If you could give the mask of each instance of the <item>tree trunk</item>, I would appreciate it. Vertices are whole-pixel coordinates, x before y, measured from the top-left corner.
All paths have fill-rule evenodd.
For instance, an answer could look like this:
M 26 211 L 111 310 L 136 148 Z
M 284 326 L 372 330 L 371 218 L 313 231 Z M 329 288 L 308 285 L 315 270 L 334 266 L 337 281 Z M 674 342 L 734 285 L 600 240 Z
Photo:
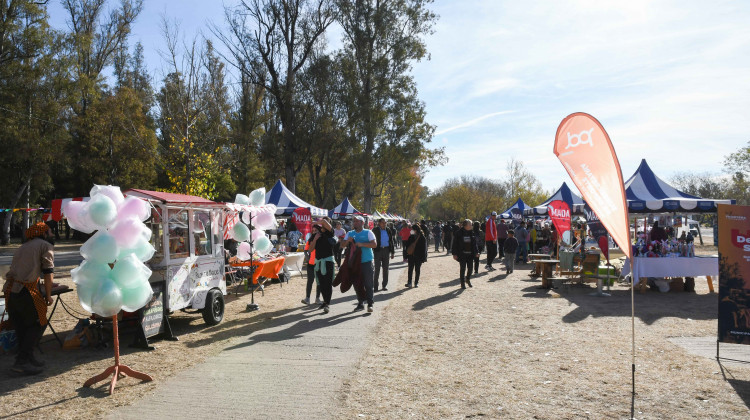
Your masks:
M 13 214 L 12 209 L 16 206 L 18 201 L 21 197 L 29 184 L 24 183 L 19 189 L 14 196 L 10 203 L 10 207 L 11 211 L 5 213 L 5 218 L 3 224 L 2 233 L 2 237 L 0 241 L 3 245 L 7 245 L 10 241 L 10 227 Z

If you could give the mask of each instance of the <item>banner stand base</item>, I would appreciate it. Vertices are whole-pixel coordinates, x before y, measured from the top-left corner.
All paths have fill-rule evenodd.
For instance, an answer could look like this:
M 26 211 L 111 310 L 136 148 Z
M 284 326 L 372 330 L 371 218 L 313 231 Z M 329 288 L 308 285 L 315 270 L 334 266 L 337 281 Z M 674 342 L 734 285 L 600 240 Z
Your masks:
M 741 360 L 729 358 L 720 357 L 719 350 L 720 341 L 718 340 L 717 339 L 716 346 L 717 351 L 716 355 L 716 359 L 720 366 L 722 360 L 727 361 L 735 362 L 739 363 L 750 364 L 750 361 L 746 360 Z
M 612 294 L 603 292 L 603 284 L 601 279 L 597 279 L 597 291 L 589 294 L 590 296 L 605 297 L 611 297 L 611 295 Z

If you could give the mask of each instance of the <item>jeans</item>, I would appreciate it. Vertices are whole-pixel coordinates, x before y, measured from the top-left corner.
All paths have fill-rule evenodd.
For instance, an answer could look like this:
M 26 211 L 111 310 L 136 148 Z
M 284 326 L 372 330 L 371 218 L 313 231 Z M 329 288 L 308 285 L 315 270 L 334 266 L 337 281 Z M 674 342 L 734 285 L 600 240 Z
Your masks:
M 334 258 L 336 262 L 337 267 L 340 267 L 341 263 L 342 250 L 340 245 L 341 244 L 337 242 L 334 246 Z
M 435 247 L 435 251 L 439 251 L 441 240 L 440 235 L 435 235 L 434 239 Z
M 334 262 L 328 261 L 324 263 L 326 266 L 326 273 L 324 276 L 320 270 L 316 270 L 319 282 L 318 289 L 322 295 L 324 303 L 327 305 L 330 304 L 332 296 L 332 284 L 334 276 Z
M 473 273 L 476 274 L 478 273 L 478 271 L 480 259 L 479 257 L 474 257 L 473 260 L 474 264 L 474 268 Z
M 528 250 L 527 243 L 525 242 L 519 242 L 519 245 L 516 251 L 516 259 L 520 261 L 523 261 L 523 263 L 527 263 L 528 261 Z M 524 256 L 522 260 L 520 260 L 520 256 Z
M 506 255 L 504 258 L 505 267 L 508 272 L 513 272 L 514 268 L 515 256 L 511 255 Z
M 508 238 L 498 238 L 498 243 L 499 257 L 503 257 L 504 255 L 504 249 L 503 251 L 505 240 Z
M 418 284 L 420 276 L 420 272 L 422 263 L 421 261 L 417 261 L 413 258 L 408 258 L 408 279 L 407 284 L 412 284 L 412 278 L 414 278 L 414 285 Z M 414 277 L 412 276 L 414 272 Z
M 459 256 L 458 259 L 460 267 L 460 276 L 461 284 L 464 285 L 465 279 L 469 280 L 471 276 L 472 270 L 473 257 L 469 256 Z
M 306 297 L 309 301 L 311 295 L 312 285 L 315 281 L 315 270 L 314 265 L 308 263 L 307 268 L 307 276 L 306 293 Z M 321 293 L 320 286 L 316 284 L 316 299 L 320 297 Z
M 497 255 L 498 249 L 498 244 L 490 240 L 491 241 L 486 241 L 487 255 L 487 265 L 491 267 L 494 260 Z
M 43 328 L 40 324 L 38 314 L 32 297 L 28 290 L 24 287 L 20 293 L 10 293 L 7 310 L 9 317 L 15 328 L 18 344 L 18 350 L 16 358 L 16 363 L 23 363 L 29 361 L 33 356 L 33 349 L 38 343 L 42 336 Z
M 373 305 L 374 301 L 373 300 L 374 291 L 373 290 L 373 261 L 361 263 L 361 271 L 363 280 L 363 284 L 365 289 L 365 294 L 368 305 Z M 359 303 L 361 304 L 364 302 L 360 301 Z
M 374 251 L 374 288 L 375 290 L 379 289 L 379 281 L 381 266 L 383 270 L 383 276 L 382 287 L 385 288 L 387 287 L 389 274 L 389 262 L 390 256 L 388 248 L 376 248 Z

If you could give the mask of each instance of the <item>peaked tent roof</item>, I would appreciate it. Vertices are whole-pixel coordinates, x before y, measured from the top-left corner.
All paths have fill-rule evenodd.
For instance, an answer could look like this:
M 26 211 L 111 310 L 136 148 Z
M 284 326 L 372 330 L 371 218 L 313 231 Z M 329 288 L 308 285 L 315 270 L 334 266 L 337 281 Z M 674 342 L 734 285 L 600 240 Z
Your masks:
M 735 200 L 721 199 L 705 199 L 688 194 L 678 190 L 656 176 L 644 158 L 635 172 L 625 183 L 629 213 L 675 212 L 679 211 L 698 212 L 717 212 L 716 204 L 734 204 Z
M 347 197 L 345 197 L 340 204 L 333 209 L 329 211 L 329 217 L 334 218 L 340 215 L 347 215 L 356 213 L 360 213 L 351 203 Z
M 584 214 L 584 203 L 583 199 L 572 191 L 564 181 L 559 189 L 543 203 L 535 207 L 525 209 L 524 215 L 547 215 L 547 207 L 550 202 L 556 200 L 560 200 L 566 202 L 571 208 L 572 214 Z
M 305 208 L 309 208 L 312 216 L 317 217 L 327 216 L 328 212 L 325 210 L 314 206 L 306 202 L 294 194 L 283 184 L 279 179 L 272 189 L 266 193 L 266 204 L 274 204 L 277 208 L 275 215 L 291 215 L 295 209 L 300 207 Z
M 498 216 L 503 219 L 510 219 L 512 218 L 511 211 L 512 209 L 517 208 L 523 213 L 526 208 L 528 207 L 523 201 L 520 197 L 515 203 L 504 212 L 499 214 Z

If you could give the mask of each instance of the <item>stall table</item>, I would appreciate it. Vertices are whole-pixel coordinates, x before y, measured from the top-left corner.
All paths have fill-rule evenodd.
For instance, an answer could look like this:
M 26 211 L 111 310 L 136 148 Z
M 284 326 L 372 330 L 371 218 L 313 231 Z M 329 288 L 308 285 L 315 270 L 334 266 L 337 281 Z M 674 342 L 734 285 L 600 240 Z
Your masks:
M 537 261 L 540 260 L 547 260 L 551 258 L 551 255 L 547 254 L 529 254 L 530 262 L 534 263 L 535 265 L 534 269 L 528 274 L 532 277 L 537 277 L 541 275 L 542 269 L 542 264 Z
M 541 270 L 542 282 L 542 288 L 549 289 L 551 286 L 549 282 L 550 277 L 552 277 L 552 269 L 561 261 L 557 260 L 550 259 L 548 260 L 536 260 L 536 262 L 542 266 Z
M 254 261 L 252 260 L 233 263 L 229 264 L 233 267 L 256 267 L 252 273 L 252 284 L 258 284 L 258 279 L 262 277 L 270 279 L 278 279 L 278 273 L 282 271 L 286 259 L 282 256 L 264 261 Z
M 695 257 L 677 257 L 673 258 L 667 257 L 654 258 L 642 257 L 635 257 L 633 267 L 633 284 L 637 285 L 641 277 L 656 277 L 660 278 L 669 277 L 689 277 L 706 276 L 710 292 L 714 292 L 711 276 L 718 276 L 719 272 L 718 256 L 697 256 Z M 630 273 L 630 261 L 626 259 L 622 271 L 622 275 L 625 276 Z

